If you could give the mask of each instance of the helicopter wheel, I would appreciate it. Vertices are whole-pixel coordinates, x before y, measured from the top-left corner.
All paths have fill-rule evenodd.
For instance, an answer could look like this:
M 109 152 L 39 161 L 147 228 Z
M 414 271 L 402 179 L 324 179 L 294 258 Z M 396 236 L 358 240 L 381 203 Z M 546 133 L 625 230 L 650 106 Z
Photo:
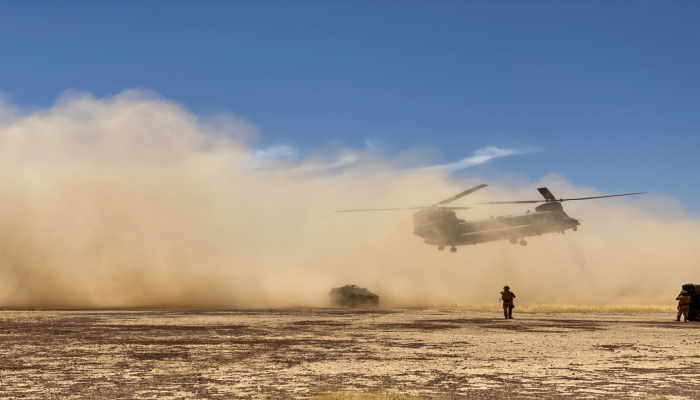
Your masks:
M 571 229 L 575 232 L 579 229 L 577 228 L 579 227 L 575 226 Z
M 522 240 L 518 243 L 522 246 L 526 246 L 527 245 L 527 241 L 523 239 L 524 240 Z
M 450 251 L 454 253 L 455 252 L 457 251 L 457 247 L 453 246 L 450 248 Z
M 509 239 L 510 243 L 514 245 L 515 244 L 517 243 L 517 239 L 516 238 L 513 238 Z
M 441 245 L 436 248 L 441 251 L 444 250 L 444 246 Z

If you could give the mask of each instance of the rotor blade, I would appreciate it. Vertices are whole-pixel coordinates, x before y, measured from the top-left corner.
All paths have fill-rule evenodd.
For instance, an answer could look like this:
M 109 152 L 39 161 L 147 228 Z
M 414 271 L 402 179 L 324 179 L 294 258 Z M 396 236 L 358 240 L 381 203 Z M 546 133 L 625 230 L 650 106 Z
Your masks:
M 427 208 L 429 208 L 430 207 L 425 207 L 421 206 L 421 207 L 396 208 L 391 208 L 369 209 L 348 209 L 336 210 L 336 212 L 364 212 L 385 211 L 390 211 L 411 210 Z
M 547 187 L 541 187 L 537 189 L 540 194 L 548 201 L 556 201 L 556 199 L 555 197 Z
M 487 202 L 475 203 L 478 204 L 525 204 L 540 203 L 544 203 L 549 202 L 546 200 L 524 200 L 520 201 L 495 201 Z
M 439 206 L 450 203 L 474 192 L 488 186 L 488 185 L 484 184 L 480 184 L 480 185 L 475 186 L 464 191 L 458 194 L 446 199 L 432 205 L 435 206 Z
M 634 192 L 636 193 L 615 194 L 611 195 L 595 196 L 575 198 L 566 198 L 551 200 L 533 200 L 511 201 L 497 201 L 477 203 L 475 204 L 530 204 L 539 203 L 556 202 L 560 202 L 574 200 L 583 200 L 594 199 L 635 195 L 645 194 L 647 192 Z
M 463 210 L 472 209 L 472 207 L 456 206 L 442 206 L 438 207 L 435 207 L 439 209 L 450 210 Z
M 614 194 L 610 195 L 594 196 L 590 197 L 570 198 L 565 198 L 559 199 L 556 201 L 563 201 L 580 200 L 597 199 L 602 198 L 617 197 L 633 195 L 639 195 L 647 193 L 645 192 L 633 192 L 635 193 Z

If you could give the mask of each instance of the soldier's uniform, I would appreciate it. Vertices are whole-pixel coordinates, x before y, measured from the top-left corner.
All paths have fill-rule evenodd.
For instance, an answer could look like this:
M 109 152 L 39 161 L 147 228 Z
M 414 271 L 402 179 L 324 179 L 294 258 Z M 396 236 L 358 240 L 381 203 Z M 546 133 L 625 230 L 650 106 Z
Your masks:
M 691 300 L 689 293 L 683 290 L 676 298 L 678 302 L 677 311 L 678 309 L 677 321 L 680 321 L 681 314 L 684 318 L 684 322 L 688 322 L 688 316 Z
M 514 298 L 516 297 L 514 293 L 510 291 L 509 287 L 506 285 L 501 293 L 501 298 L 503 306 L 504 317 L 507 319 L 512 319 L 512 311 L 514 307 Z

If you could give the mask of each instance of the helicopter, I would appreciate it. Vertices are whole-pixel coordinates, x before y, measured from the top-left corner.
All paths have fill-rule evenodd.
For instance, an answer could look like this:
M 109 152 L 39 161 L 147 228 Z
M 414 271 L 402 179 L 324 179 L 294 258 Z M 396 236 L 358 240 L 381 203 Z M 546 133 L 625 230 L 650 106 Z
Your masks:
M 571 198 L 556 198 L 546 186 L 537 189 L 545 200 L 490 201 L 476 204 L 539 204 L 533 212 L 528 211 L 524 214 L 513 216 L 500 216 L 482 220 L 468 221 L 457 217 L 455 211 L 468 209 L 472 207 L 450 206 L 448 204 L 488 186 L 483 183 L 429 206 L 402 208 L 356 209 L 337 210 L 337 212 L 353 212 L 411 210 L 419 210 L 413 216 L 414 234 L 422 238 L 427 245 L 436 245 L 438 250 L 443 250 L 449 246 L 451 252 L 457 252 L 457 246 L 470 245 L 501 240 L 508 240 L 513 244 L 527 245 L 526 237 L 558 232 L 563 234 L 568 230 L 577 231 L 580 224 L 579 220 L 571 217 L 564 211 L 562 203 L 566 201 L 586 200 L 645 194 L 640 192 Z

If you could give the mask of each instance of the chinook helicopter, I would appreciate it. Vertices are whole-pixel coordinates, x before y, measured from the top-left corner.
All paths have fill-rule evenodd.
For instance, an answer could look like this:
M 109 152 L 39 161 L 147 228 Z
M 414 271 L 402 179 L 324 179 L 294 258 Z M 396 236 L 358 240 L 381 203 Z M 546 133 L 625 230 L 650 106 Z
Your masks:
M 358 209 L 336 210 L 340 212 L 390 211 L 398 210 L 419 209 L 414 215 L 414 234 L 422 238 L 426 244 L 435 245 L 440 250 L 450 247 L 451 252 L 457 252 L 457 246 L 470 245 L 499 240 L 508 240 L 513 244 L 527 245 L 526 237 L 558 232 L 564 234 L 566 230 L 577 231 L 580 221 L 566 214 L 561 203 L 567 201 L 596 199 L 645 194 L 641 192 L 572 198 L 556 198 L 547 187 L 542 187 L 537 189 L 545 200 L 491 201 L 476 204 L 527 204 L 544 203 L 535 207 L 534 212 L 513 216 L 502 216 L 473 221 L 467 221 L 456 216 L 455 210 L 469 209 L 472 207 L 452 206 L 446 205 L 489 185 L 480 184 L 449 198 L 428 206 L 404 208 Z

